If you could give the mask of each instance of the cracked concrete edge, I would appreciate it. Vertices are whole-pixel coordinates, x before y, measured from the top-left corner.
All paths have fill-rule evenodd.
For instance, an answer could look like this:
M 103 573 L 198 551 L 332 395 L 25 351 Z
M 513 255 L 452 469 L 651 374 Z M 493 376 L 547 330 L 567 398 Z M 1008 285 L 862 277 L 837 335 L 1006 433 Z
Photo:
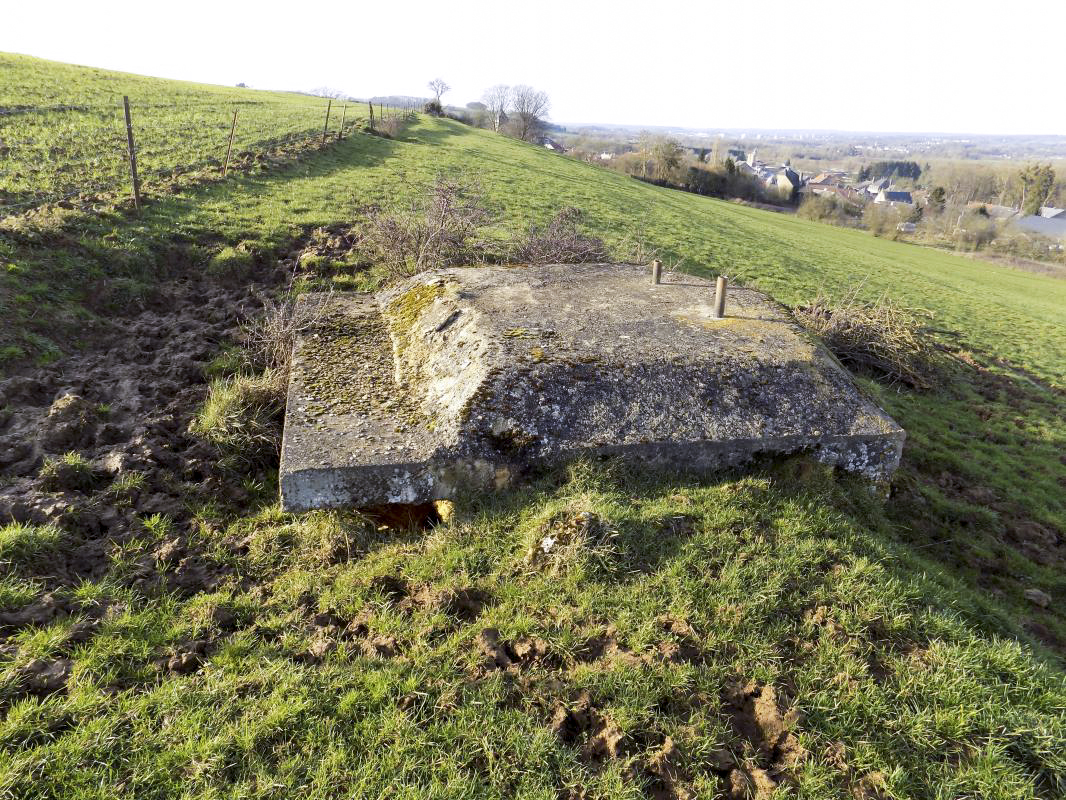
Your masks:
M 520 467 L 513 464 L 435 456 L 427 461 L 342 467 L 296 469 L 281 476 L 282 507 L 285 512 L 298 512 L 342 506 L 357 507 L 382 503 L 415 504 L 456 497 L 460 493 L 503 489 L 520 476 Z M 576 450 L 554 464 L 585 458 L 617 457 L 637 467 L 677 474 L 708 474 L 742 465 L 761 455 L 780 457 L 808 452 L 820 462 L 861 476 L 875 486 L 886 484 L 898 466 L 906 435 L 902 428 L 893 434 L 819 437 L 796 436 L 765 440 L 747 439 L 727 441 L 669 442 L 599 447 Z

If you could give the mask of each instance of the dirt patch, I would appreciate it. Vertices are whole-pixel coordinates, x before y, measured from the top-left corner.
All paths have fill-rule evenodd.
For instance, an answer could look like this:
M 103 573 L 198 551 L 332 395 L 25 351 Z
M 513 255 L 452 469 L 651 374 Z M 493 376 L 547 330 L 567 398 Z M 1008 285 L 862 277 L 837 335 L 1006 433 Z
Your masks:
M 40 696 L 51 694 L 65 690 L 66 686 L 73 664 L 69 658 L 62 658 L 51 661 L 40 659 L 33 659 L 20 670 L 21 688 L 26 692 Z
M 659 618 L 659 624 L 668 637 L 659 643 L 657 647 L 658 654 L 663 660 L 673 663 L 680 663 L 699 664 L 705 662 L 705 656 L 701 646 L 702 637 L 685 621 L 676 617 L 665 615 Z
M 616 636 L 617 632 L 614 626 L 608 626 L 603 633 L 586 639 L 575 651 L 573 656 L 576 663 L 591 663 L 602 660 L 608 661 L 611 665 L 618 664 L 637 666 L 651 662 L 651 653 L 638 654 L 619 642 Z
M 679 537 L 688 537 L 698 533 L 697 520 L 692 516 L 685 514 L 676 514 L 664 519 L 661 525 L 661 530 L 666 534 Z M 692 502 L 683 497 L 682 504 L 686 504 Z M 679 496 L 675 495 L 672 500 Z
M 783 713 L 778 694 L 774 687 L 751 682 L 746 684 L 734 683 L 724 689 L 720 697 L 722 708 L 745 754 L 754 760 L 744 759 L 744 766 L 737 766 L 729 772 L 725 789 L 734 798 L 769 797 L 778 785 L 787 780 L 790 773 L 806 755 L 794 732 L 800 723 L 800 714 L 794 709 Z
M 577 748 L 581 759 L 594 767 L 615 760 L 624 760 L 625 766 L 624 773 L 627 781 L 642 786 L 648 796 L 660 800 L 689 800 L 697 795 L 688 785 L 690 779 L 682 752 L 673 739 L 653 731 L 624 732 L 604 713 L 594 703 L 587 692 L 582 692 L 576 699 L 567 703 L 558 702 L 553 708 L 549 724 L 552 731 L 563 743 Z
M 685 784 L 690 778 L 681 766 L 683 758 L 680 750 L 672 738 L 666 737 L 661 747 L 646 760 L 645 770 L 650 779 L 650 796 L 656 800 L 692 800 L 697 794 Z
M 1003 523 L 988 532 L 1005 544 L 1036 563 L 1047 566 L 1059 564 L 1066 560 L 1066 536 L 1046 524 L 1031 518 L 1024 508 L 1015 503 L 1003 499 L 991 488 L 975 484 L 967 477 L 948 470 L 941 470 L 934 475 L 918 472 L 917 479 L 940 492 L 943 496 L 962 505 L 987 509 L 996 513 Z M 910 525 L 934 539 L 942 539 L 944 522 L 964 526 L 981 524 L 976 512 L 963 510 L 954 512 L 950 520 L 941 520 L 924 512 L 925 500 L 915 488 L 903 489 L 903 498 L 919 508 L 920 512 L 911 516 Z M 987 570 L 990 565 L 983 562 L 978 565 Z
M 1022 623 L 1022 627 L 1029 633 L 1046 646 L 1061 651 L 1066 651 L 1066 640 L 1064 640 L 1044 624 L 1036 620 L 1031 619 L 1027 619 Z
M 175 647 L 169 655 L 160 658 L 155 661 L 156 668 L 178 674 L 189 674 L 197 671 L 206 659 L 213 643 L 207 638 L 185 642 Z
M 0 612 L 0 631 L 11 629 L 18 629 L 32 625 L 40 626 L 46 624 L 58 616 L 67 614 L 71 606 L 63 599 L 50 592 L 39 597 L 24 607 L 15 611 Z
M 411 592 L 409 585 L 403 579 L 390 575 L 385 575 L 374 578 L 371 582 L 371 587 L 382 595 L 389 603 L 398 603 L 406 599 L 410 596 Z
M 495 603 L 495 598 L 489 591 L 476 587 L 465 587 L 455 590 L 440 590 L 428 585 L 416 588 L 403 579 L 393 575 L 384 575 L 373 578 L 370 583 L 371 589 L 379 594 L 397 611 L 408 614 L 421 610 L 442 612 L 448 619 L 446 623 L 424 632 L 431 640 L 443 635 L 462 624 L 474 622 L 486 608 Z
M 401 643 L 395 636 L 374 632 L 368 623 L 369 616 L 362 612 L 349 621 L 332 611 L 326 611 L 313 614 L 310 620 L 310 642 L 306 651 L 296 654 L 295 659 L 309 663 L 319 663 L 336 650 L 341 642 L 349 644 L 366 657 L 390 659 L 400 656 L 403 648 Z
M 62 589 L 115 572 L 117 555 L 125 554 L 116 577 L 145 592 L 170 591 L 186 596 L 212 587 L 226 573 L 189 540 L 194 507 L 206 503 L 227 508 L 247 502 L 248 492 L 218 471 L 216 449 L 189 432 L 189 424 L 207 394 L 207 368 L 223 342 L 240 336 L 239 322 L 259 309 L 255 286 L 230 289 L 199 279 L 162 284 L 157 303 L 125 318 L 112 318 L 91 350 L 42 367 L 23 370 L 0 383 L 0 522 L 57 527 L 61 533 L 53 547 L 7 567 L 44 585 L 42 595 L 23 608 L 0 611 L 0 629 L 11 631 L 78 612 L 61 601 Z
M 313 229 L 308 234 L 305 241 L 292 253 L 295 264 L 307 267 L 312 267 L 321 262 L 343 261 L 350 256 L 359 243 L 358 232 L 348 223 L 334 223 L 333 224 Z
M 1039 564 L 1046 565 L 1061 563 L 1064 558 L 1064 538 L 1047 526 L 1033 520 L 1025 519 L 1010 519 L 1006 521 L 1007 527 L 1007 539 L 1029 558 Z
M 477 618 L 485 608 L 494 602 L 492 595 L 486 591 L 477 588 L 469 587 L 447 594 L 439 599 L 438 604 L 445 613 L 463 622 L 471 622 Z
M 848 794 L 857 800 L 883 800 L 889 796 L 886 790 L 886 779 L 883 773 L 876 771 L 857 775 L 849 760 L 846 746 L 841 742 L 833 742 L 824 749 L 821 755 L 823 762 L 835 768 L 841 775 Z
M 582 693 L 577 699 L 568 704 L 558 704 L 553 712 L 550 724 L 551 730 L 566 744 L 579 747 L 583 759 L 597 762 L 609 758 L 618 758 L 626 754 L 625 743 L 626 735 L 610 722 L 595 706 L 587 693 Z
M 551 652 L 547 643 L 542 639 L 535 637 L 520 637 L 512 641 L 504 640 L 497 628 L 485 628 L 478 636 L 478 648 L 483 657 L 482 668 L 484 672 L 499 670 L 519 671 L 537 666 L 556 670 L 562 666 L 562 659 Z
M 846 632 L 842 625 L 837 621 L 834 615 L 833 609 L 824 605 L 819 605 L 805 613 L 804 618 L 810 624 L 825 629 L 835 641 L 842 641 L 847 638 Z
M 662 615 L 657 622 L 664 636 L 651 651 L 638 653 L 619 642 L 615 626 L 607 626 L 603 633 L 586 639 L 573 653 L 574 663 L 591 663 L 602 659 L 617 664 L 636 666 L 652 663 L 657 660 L 678 664 L 701 664 L 706 662 L 707 655 L 703 647 L 703 639 L 692 626 L 682 619 L 669 615 Z

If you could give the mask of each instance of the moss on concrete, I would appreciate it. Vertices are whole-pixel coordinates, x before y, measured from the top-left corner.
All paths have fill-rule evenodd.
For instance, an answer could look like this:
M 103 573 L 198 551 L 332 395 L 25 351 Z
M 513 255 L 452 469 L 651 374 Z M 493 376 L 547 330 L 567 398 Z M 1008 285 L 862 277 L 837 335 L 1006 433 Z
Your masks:
M 426 422 L 417 402 L 394 378 L 392 349 L 387 328 L 379 314 L 352 315 L 341 309 L 335 309 L 323 315 L 317 322 L 311 335 L 306 337 L 300 353 L 304 384 L 310 399 L 304 411 L 313 416 L 328 414 L 361 414 L 367 416 L 388 415 L 396 419 L 398 433 Z
M 391 301 L 385 308 L 384 314 L 397 349 L 397 355 L 401 357 L 411 342 L 412 329 L 426 309 L 445 294 L 446 288 L 445 284 L 438 282 L 426 284 L 417 284 Z

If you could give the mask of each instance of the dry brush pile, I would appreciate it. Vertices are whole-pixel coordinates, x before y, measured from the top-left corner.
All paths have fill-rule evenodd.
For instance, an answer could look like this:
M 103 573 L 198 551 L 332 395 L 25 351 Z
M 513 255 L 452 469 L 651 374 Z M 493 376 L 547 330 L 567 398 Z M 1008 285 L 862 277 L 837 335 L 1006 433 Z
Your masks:
M 929 324 L 931 316 L 928 312 L 899 306 L 884 295 L 871 302 L 860 300 L 857 287 L 837 301 L 821 296 L 793 310 L 798 321 L 811 332 L 821 338 L 833 353 L 849 368 L 887 379 L 890 384 L 901 384 L 920 390 L 930 390 L 936 387 L 945 367 L 945 358 L 930 335 Z

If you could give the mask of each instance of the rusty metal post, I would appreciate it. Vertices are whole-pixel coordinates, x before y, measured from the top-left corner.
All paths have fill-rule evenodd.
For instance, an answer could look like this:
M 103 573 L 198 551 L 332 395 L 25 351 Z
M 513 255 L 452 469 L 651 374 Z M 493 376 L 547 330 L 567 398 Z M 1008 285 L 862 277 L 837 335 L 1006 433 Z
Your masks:
M 342 118 L 339 131 L 337 137 L 339 141 L 343 136 L 346 117 L 346 104 L 344 104 L 342 108 Z
M 726 300 L 727 282 L 726 277 L 720 275 L 717 279 L 716 284 L 714 306 L 713 314 L 714 318 L 719 319 L 724 317 L 725 304 Z
M 329 99 L 327 107 L 327 111 L 325 117 L 325 122 L 322 137 L 322 144 L 325 144 L 327 136 L 329 118 L 331 109 L 332 100 Z
M 135 209 L 139 211 L 141 207 L 140 184 L 137 171 L 136 158 L 136 150 L 129 103 L 128 96 L 123 96 L 124 110 L 127 133 L 128 151 Z
M 223 176 L 224 178 L 228 173 L 228 165 L 230 161 L 236 123 L 237 122 L 238 110 L 234 109 L 233 116 L 226 155 L 224 163 Z
M 658 259 L 654 259 L 651 264 L 651 275 L 652 283 L 656 285 L 661 284 L 662 266 L 662 262 Z

